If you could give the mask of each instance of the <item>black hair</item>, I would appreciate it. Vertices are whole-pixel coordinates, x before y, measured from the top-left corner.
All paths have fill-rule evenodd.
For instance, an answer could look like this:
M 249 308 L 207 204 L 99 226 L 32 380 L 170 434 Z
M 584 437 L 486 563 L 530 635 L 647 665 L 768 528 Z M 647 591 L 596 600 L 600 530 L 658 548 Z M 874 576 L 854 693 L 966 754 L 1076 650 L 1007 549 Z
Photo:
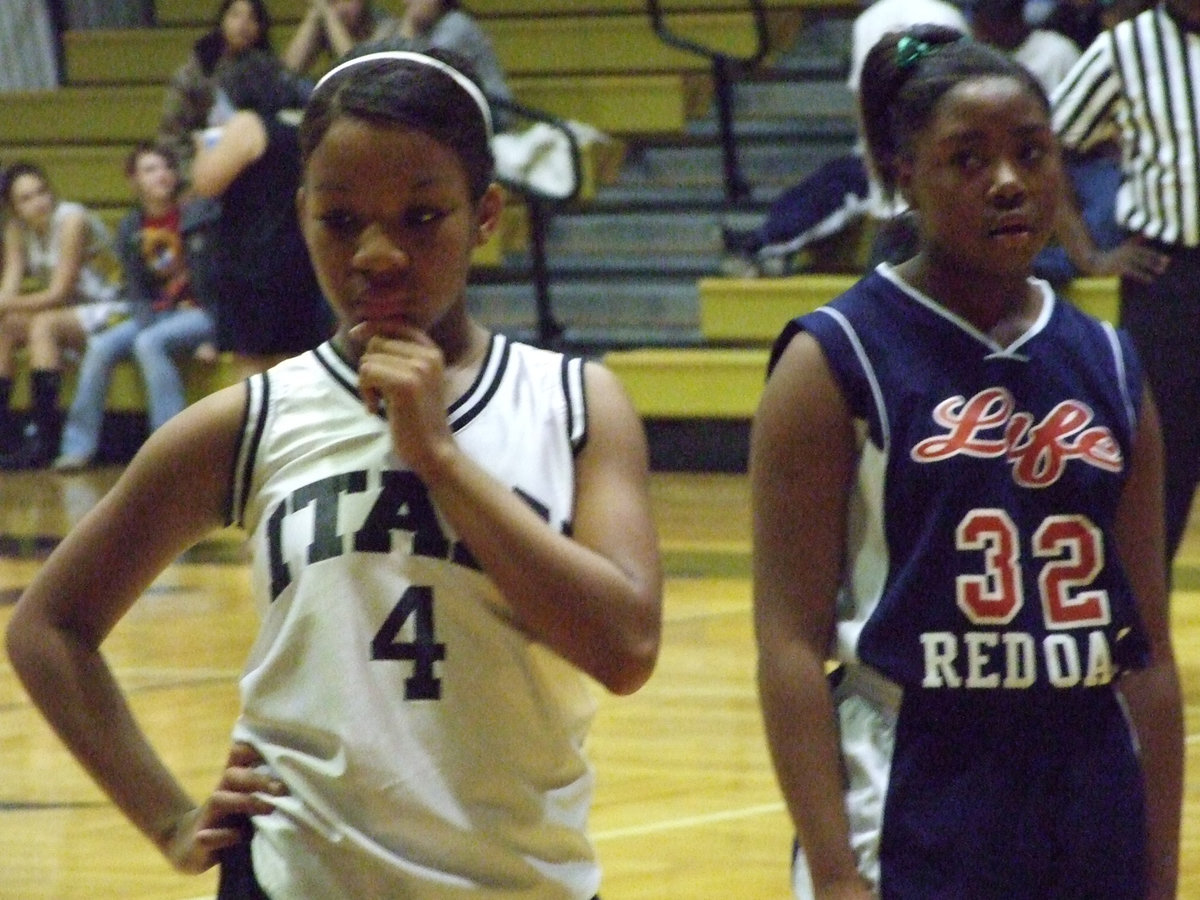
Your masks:
M 29 160 L 21 160 L 8 165 L 0 174 L 0 200 L 4 208 L 12 209 L 11 192 L 16 181 L 20 176 L 31 175 L 39 179 L 44 184 L 50 187 L 50 181 L 45 170 L 39 165 Z
M 226 45 L 222 27 L 222 21 L 229 8 L 238 0 L 222 0 L 218 7 L 212 28 L 195 42 L 194 51 L 203 72 L 207 75 L 212 75 L 218 62 L 225 53 Z M 270 39 L 271 19 L 265 0 L 246 0 L 252 8 L 259 25 L 259 36 L 251 49 L 273 52 Z
M 972 21 L 981 18 L 996 21 L 1024 21 L 1024 0 L 973 0 L 967 8 L 970 13 Z
M 220 68 L 217 81 L 233 107 L 240 110 L 250 110 L 265 118 L 271 118 L 281 110 L 302 108 L 307 101 L 310 91 L 308 82 L 285 68 L 280 60 L 271 51 L 249 50 L 230 60 Z
M 485 116 L 473 97 L 452 77 L 436 67 L 409 60 L 381 59 L 358 63 L 333 76 L 314 91 L 301 123 L 299 134 L 302 162 L 306 162 L 332 124 L 345 115 L 374 124 L 417 129 L 449 147 L 458 155 L 467 174 L 472 200 L 479 201 L 494 178 L 494 161 Z M 479 82 L 469 62 L 449 50 L 431 49 L 422 53 L 456 69 L 478 86 Z M 370 53 L 404 48 L 387 41 L 365 43 L 347 55 L 346 60 Z
M 178 157 L 173 148 L 164 142 L 145 140 L 136 143 L 127 155 L 125 161 L 125 175 L 132 176 L 136 171 L 137 164 L 142 156 L 151 154 L 161 156 L 171 169 L 178 172 L 179 168 Z
M 953 28 L 934 25 L 917 25 L 901 31 L 888 33 L 871 48 L 864 62 L 860 86 L 860 114 L 868 155 L 885 192 L 889 197 L 896 192 L 896 160 L 912 154 L 914 138 L 929 124 L 943 95 L 966 80 L 984 77 L 1006 77 L 1015 79 L 1034 96 L 1049 115 L 1050 107 L 1044 88 L 1029 70 L 996 48 L 970 38 Z

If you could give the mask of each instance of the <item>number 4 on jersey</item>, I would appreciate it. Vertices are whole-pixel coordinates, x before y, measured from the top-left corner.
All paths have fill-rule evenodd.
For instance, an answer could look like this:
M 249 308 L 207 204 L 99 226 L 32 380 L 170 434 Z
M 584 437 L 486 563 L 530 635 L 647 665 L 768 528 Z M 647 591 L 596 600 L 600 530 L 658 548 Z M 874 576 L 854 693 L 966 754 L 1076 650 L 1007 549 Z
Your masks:
M 372 660 L 411 660 L 414 664 L 413 674 L 405 680 L 405 700 L 438 700 L 441 695 L 441 682 L 434 674 L 434 663 L 445 659 L 445 644 L 436 642 L 434 630 L 432 588 L 427 586 L 414 586 L 407 589 L 372 640 Z M 396 640 L 410 617 L 414 619 L 411 640 Z

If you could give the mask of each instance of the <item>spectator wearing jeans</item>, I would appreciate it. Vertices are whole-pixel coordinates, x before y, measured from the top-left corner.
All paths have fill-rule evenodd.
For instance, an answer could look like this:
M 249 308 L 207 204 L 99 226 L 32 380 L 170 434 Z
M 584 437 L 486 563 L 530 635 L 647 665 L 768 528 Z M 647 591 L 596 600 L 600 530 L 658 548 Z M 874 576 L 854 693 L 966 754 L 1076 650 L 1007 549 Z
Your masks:
M 185 407 L 186 397 L 177 359 L 188 353 L 210 358 L 214 355 L 215 324 L 203 301 L 205 280 L 201 247 L 190 244 L 186 231 L 187 210 L 178 203 L 179 175 L 176 160 L 166 146 L 139 144 L 129 155 L 125 169 L 139 203 L 119 225 L 117 244 L 125 278 L 126 297 L 130 305 L 130 317 L 90 336 L 80 368 L 75 395 L 64 427 L 59 455 L 52 465 L 59 472 L 86 468 L 97 454 L 111 374 L 118 361 L 134 355 L 145 382 L 149 429 L 153 431 Z
M 0 178 L 3 220 L 3 259 L 0 270 L 0 422 L 0 470 L 43 468 L 52 460 L 59 441 L 61 369 L 66 355 L 83 350 L 89 335 L 125 312 L 116 285 L 108 276 L 114 265 L 111 234 L 94 212 L 79 203 L 58 199 L 45 172 L 37 163 L 22 161 L 9 166 Z M 27 350 L 31 399 L 30 422 L 23 428 L 9 409 L 19 349 Z

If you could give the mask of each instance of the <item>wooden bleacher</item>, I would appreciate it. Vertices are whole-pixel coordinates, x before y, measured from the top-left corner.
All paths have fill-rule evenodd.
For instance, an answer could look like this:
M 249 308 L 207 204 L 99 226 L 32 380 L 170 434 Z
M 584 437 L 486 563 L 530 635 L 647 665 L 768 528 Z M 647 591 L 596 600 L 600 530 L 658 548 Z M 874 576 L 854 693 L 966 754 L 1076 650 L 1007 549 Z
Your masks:
M 679 134 L 690 119 L 705 114 L 712 98 L 706 62 L 662 43 L 652 31 L 642 0 L 597 0 L 582 13 L 576 0 L 492 0 L 471 10 L 483 20 L 508 71 L 516 100 L 527 105 L 591 124 L 614 136 Z M 164 84 L 211 21 L 211 5 L 188 0 L 156 0 L 157 28 L 71 31 L 64 36 L 66 84 L 54 91 L 6 94 L 0 106 L 0 163 L 26 157 L 45 165 L 59 194 L 88 204 L 114 225 L 131 200 L 123 171 L 124 158 L 133 142 L 154 135 L 161 110 Z M 646 414 L 744 417 L 761 376 L 760 349 L 743 347 L 696 354 L 687 363 L 697 389 L 680 388 L 677 402 L 661 408 L 645 405 Z M 751 48 L 752 23 L 742 0 L 664 0 L 672 30 L 739 56 Z M 785 48 L 809 17 L 831 9 L 854 10 L 855 0 L 767 0 L 771 48 Z M 133 413 L 145 407 L 139 380 L 132 366 L 121 366 L 109 395 L 109 409 Z M 307 0 L 272 0 L 275 47 L 284 47 L 307 6 Z M 188 366 L 189 391 L 196 397 L 228 381 L 228 361 L 216 367 Z M 519 208 L 496 241 L 477 256 L 478 264 L 496 263 L 505 248 L 501 241 L 520 242 L 523 236 Z M 585 178 L 592 189 L 603 176 L 601 164 L 585 158 Z M 708 390 L 706 381 L 724 369 L 727 392 Z M 21 405 L 26 392 L 19 378 L 15 405 Z M 646 366 L 656 366 L 654 351 L 647 351 Z M 613 366 L 632 379 L 629 367 Z
M 647 419 L 751 419 L 761 394 L 769 347 L 788 320 L 821 306 L 849 288 L 856 275 L 813 275 L 758 279 L 710 278 L 700 280 L 701 330 L 711 349 L 640 349 L 610 352 L 603 358 L 627 388 L 638 411 Z M 1075 280 L 1065 293 L 1072 302 L 1098 317 L 1115 323 L 1119 309 L 1116 278 L 1083 278 Z
M 643 4 L 633 0 L 605 0 L 581 12 L 574 0 L 497 0 L 479 8 L 519 102 L 562 117 L 586 122 L 614 136 L 676 133 L 708 109 L 711 98 L 710 78 L 704 60 L 663 44 L 652 31 Z M 128 189 L 121 169 L 124 156 L 132 142 L 153 134 L 161 112 L 164 84 L 189 53 L 194 40 L 208 27 L 210 9 L 191 0 L 158 0 L 157 28 L 68 31 L 64 37 L 65 85 L 56 91 L 7 94 L 0 108 L 0 161 L 24 155 L 45 163 L 60 193 L 88 204 L 114 222 L 128 201 Z M 670 26 L 682 34 L 736 54 L 749 51 L 753 24 L 738 0 L 669 0 Z M 845 4 L 846 0 L 768 0 L 771 45 L 785 47 L 812 9 Z M 285 46 L 306 7 L 306 0 L 276 0 L 273 4 L 275 46 Z M 589 195 L 612 167 L 610 162 L 585 156 L 585 196 Z

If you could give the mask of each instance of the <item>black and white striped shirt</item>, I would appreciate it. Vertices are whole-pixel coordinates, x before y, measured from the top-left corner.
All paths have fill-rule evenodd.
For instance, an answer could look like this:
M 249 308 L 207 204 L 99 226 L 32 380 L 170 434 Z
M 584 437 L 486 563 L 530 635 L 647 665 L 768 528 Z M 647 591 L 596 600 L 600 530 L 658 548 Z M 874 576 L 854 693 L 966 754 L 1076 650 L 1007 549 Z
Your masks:
M 1065 149 L 1087 148 L 1106 129 L 1117 127 L 1122 153 L 1123 178 L 1116 200 L 1116 222 L 1130 231 L 1164 243 L 1192 247 L 1200 246 L 1200 34 L 1182 30 L 1173 18 L 1159 5 L 1101 35 L 1086 51 L 1052 96 L 1054 127 Z

